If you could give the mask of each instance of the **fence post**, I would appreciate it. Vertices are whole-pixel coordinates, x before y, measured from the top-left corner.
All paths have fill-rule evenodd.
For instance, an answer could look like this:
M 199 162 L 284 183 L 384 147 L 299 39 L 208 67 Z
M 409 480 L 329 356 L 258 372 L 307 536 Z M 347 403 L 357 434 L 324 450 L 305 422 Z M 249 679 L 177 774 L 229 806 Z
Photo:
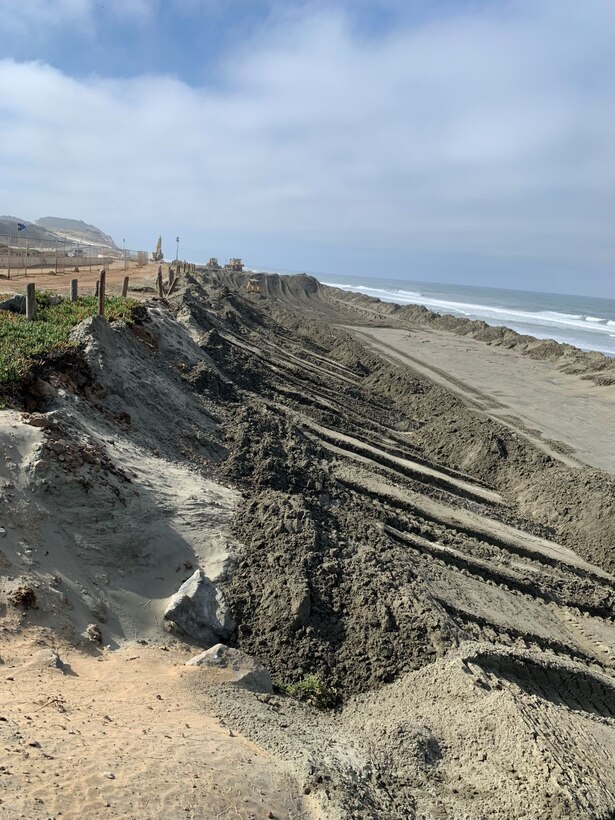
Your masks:
M 10 240 L 10 236 L 8 236 L 7 239 L 7 252 L 8 256 L 7 269 L 7 278 L 10 279 L 11 277 L 11 253 Z
M 99 273 L 98 292 L 98 314 L 103 318 L 105 314 L 105 285 L 106 273 L 105 268 L 101 268 Z
M 158 293 L 159 297 L 163 298 L 163 284 L 162 271 L 162 267 L 163 266 L 159 265 L 157 275 L 157 285 Z
M 168 276 L 168 292 L 170 293 L 172 289 L 175 279 L 175 273 L 172 267 L 169 267 Z
M 122 293 L 122 297 L 126 298 L 127 296 L 129 281 L 129 276 L 125 276 L 123 282 Z
M 26 287 L 26 320 L 32 320 L 35 318 L 36 308 L 36 304 L 35 283 L 28 283 Z
M 72 279 L 70 283 L 70 298 L 71 302 L 76 302 L 78 299 L 78 279 Z

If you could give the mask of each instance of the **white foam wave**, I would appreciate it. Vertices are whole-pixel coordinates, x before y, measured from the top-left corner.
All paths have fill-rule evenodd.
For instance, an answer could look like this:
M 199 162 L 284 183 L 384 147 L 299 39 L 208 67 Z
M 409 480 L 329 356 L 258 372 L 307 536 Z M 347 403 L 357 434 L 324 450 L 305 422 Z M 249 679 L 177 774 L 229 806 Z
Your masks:
M 460 302 L 427 296 L 418 292 L 372 288 L 361 285 L 332 285 L 343 289 L 379 298 L 383 301 L 401 304 L 419 304 L 439 311 L 469 316 L 492 317 L 504 322 L 507 320 L 542 325 L 557 325 L 565 327 L 574 327 L 590 332 L 594 331 L 602 332 L 610 321 L 600 317 L 587 317 L 580 314 L 570 314 L 551 311 L 525 311 L 511 308 Z M 593 326 L 601 323 L 602 328 Z
M 615 352 L 610 341 L 615 321 L 599 317 L 545 310 L 524 310 L 498 306 L 463 302 L 426 295 L 420 292 L 372 287 L 361 285 L 342 285 L 335 283 L 323 283 L 349 291 L 377 298 L 383 301 L 402 305 L 417 304 L 440 313 L 456 315 L 472 319 L 479 319 L 493 325 L 509 327 L 522 333 L 527 333 L 540 338 L 555 338 L 585 349 L 601 349 L 612 356 Z

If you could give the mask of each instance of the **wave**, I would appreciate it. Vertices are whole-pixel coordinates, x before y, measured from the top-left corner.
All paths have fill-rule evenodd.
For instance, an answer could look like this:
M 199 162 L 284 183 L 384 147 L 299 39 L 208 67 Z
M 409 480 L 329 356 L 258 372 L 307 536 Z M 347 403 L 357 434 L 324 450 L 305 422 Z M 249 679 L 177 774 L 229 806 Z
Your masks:
M 539 309 L 535 310 L 459 301 L 409 290 L 373 287 L 357 284 L 325 283 L 331 286 L 380 299 L 381 301 L 404 305 L 417 304 L 442 314 L 449 314 L 474 320 L 482 320 L 492 325 L 508 327 L 522 334 L 530 335 L 542 339 L 550 338 L 573 345 L 583 350 L 597 350 L 609 356 L 615 356 L 614 334 L 615 320 L 579 313 L 570 313 Z
M 342 285 L 330 283 L 323 283 L 346 290 L 378 298 L 383 301 L 400 304 L 418 304 L 442 312 L 465 316 L 469 318 L 478 318 L 502 324 L 513 323 L 532 324 L 582 330 L 589 333 L 610 333 L 610 328 L 615 326 L 615 321 L 600 317 L 564 313 L 546 310 L 522 310 L 514 308 L 448 300 L 423 294 L 419 292 L 369 287 L 362 285 Z

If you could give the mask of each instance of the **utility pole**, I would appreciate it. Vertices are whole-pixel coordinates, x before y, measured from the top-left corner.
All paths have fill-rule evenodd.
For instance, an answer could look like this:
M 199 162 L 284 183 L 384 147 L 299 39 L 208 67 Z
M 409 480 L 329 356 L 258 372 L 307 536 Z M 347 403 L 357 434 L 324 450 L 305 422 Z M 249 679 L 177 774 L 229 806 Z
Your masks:
M 7 264 L 7 278 L 10 279 L 11 277 L 11 251 L 10 240 L 11 238 L 10 235 L 7 238 L 7 253 L 8 257 Z
M 128 269 L 127 268 L 126 254 L 125 245 L 125 238 L 123 238 L 123 254 L 124 270 Z
M 178 235 L 176 238 L 176 260 L 174 261 L 178 262 L 179 258 L 179 243 L 180 239 Z

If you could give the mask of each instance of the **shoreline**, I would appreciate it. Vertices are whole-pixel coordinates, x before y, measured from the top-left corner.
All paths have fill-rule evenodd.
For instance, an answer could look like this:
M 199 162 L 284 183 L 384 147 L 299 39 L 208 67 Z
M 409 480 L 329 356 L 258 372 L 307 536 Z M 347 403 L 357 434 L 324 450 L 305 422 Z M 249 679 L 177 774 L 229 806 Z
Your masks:
M 564 294 L 536 293 L 529 291 L 455 285 L 444 285 L 437 283 L 404 282 L 385 279 L 381 282 L 376 278 L 360 284 L 333 282 L 330 277 L 321 284 L 404 307 L 420 306 L 439 315 L 485 322 L 491 327 L 499 327 L 543 341 L 553 341 L 574 347 L 583 352 L 598 352 L 610 358 L 615 358 L 615 300 L 607 297 L 573 296 Z M 498 292 L 511 295 L 497 300 L 493 294 Z
M 508 327 L 491 325 L 484 321 L 465 318 L 437 312 L 417 304 L 402 305 L 392 302 L 385 302 L 378 298 L 345 290 L 337 286 L 323 284 L 319 282 L 319 286 L 332 301 L 363 313 L 373 321 L 376 316 L 400 323 L 427 326 L 453 333 L 460 336 L 468 336 L 479 341 L 506 349 L 515 349 L 521 354 L 537 360 L 556 361 L 563 372 L 593 381 L 596 385 L 607 386 L 615 384 L 615 359 L 597 351 L 585 351 L 573 345 L 551 339 L 542 339 L 526 334 L 522 334 Z

